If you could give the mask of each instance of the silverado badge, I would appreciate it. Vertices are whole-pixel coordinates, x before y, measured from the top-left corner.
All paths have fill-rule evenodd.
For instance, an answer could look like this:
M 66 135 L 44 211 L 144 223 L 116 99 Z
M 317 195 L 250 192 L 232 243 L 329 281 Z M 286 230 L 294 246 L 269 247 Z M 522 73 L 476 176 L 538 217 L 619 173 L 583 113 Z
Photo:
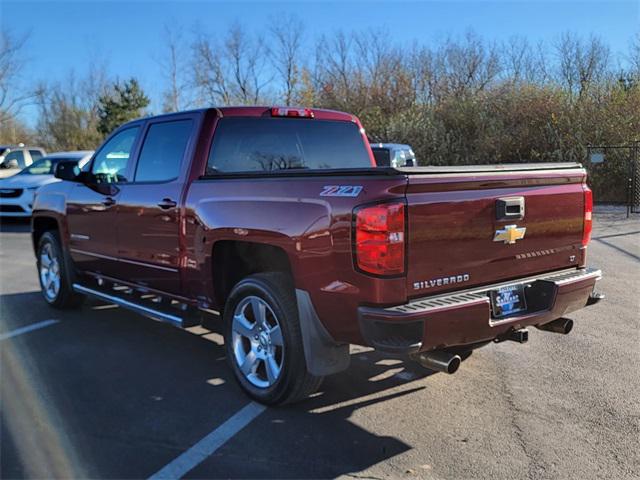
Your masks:
M 517 225 L 508 225 L 501 229 L 496 230 L 493 240 L 495 242 L 501 241 L 505 244 L 515 244 L 517 240 L 524 238 L 526 230 L 525 227 L 518 228 Z
M 470 280 L 470 276 L 467 272 L 463 274 L 453 275 L 451 276 L 431 279 L 423 281 L 414 282 L 413 285 L 414 290 L 424 289 L 442 286 L 447 285 L 459 284 Z

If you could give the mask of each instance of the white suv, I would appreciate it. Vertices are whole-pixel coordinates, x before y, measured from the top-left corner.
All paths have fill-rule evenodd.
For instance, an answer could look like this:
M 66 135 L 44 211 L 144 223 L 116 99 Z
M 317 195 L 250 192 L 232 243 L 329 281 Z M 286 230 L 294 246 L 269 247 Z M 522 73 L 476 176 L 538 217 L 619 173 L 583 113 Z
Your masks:
M 60 161 L 72 161 L 77 162 L 80 169 L 91 157 L 93 151 L 75 151 L 73 152 L 59 152 L 43 157 L 9 178 L 0 179 L 0 217 L 27 217 L 31 216 L 34 195 L 38 188 L 46 184 L 61 181 L 53 176 Z

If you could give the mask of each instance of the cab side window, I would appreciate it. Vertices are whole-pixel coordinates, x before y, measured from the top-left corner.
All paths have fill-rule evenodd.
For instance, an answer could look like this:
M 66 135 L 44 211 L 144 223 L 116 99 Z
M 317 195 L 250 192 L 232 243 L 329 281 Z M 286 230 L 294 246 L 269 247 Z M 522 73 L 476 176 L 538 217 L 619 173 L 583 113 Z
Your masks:
M 122 131 L 117 134 L 108 141 L 101 149 L 96 156 L 93 162 L 91 171 L 97 182 L 102 183 L 110 183 L 125 182 L 129 180 L 126 177 L 127 169 L 132 151 L 139 129 L 137 126 Z
M 151 124 L 149 128 L 140 153 L 135 178 L 135 182 L 160 182 L 173 180 L 179 176 L 180 168 L 192 131 L 192 120 L 187 119 Z

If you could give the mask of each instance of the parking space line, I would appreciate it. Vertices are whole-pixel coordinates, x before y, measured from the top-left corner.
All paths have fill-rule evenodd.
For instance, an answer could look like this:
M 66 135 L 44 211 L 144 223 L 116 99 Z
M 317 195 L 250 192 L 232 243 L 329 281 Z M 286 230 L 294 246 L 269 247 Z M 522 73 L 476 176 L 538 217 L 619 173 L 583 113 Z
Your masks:
M 60 322 L 57 320 L 49 319 L 29 325 L 15 329 L 6 333 L 0 334 L 0 341 L 20 335 L 26 333 L 46 327 Z
M 211 455 L 256 418 L 267 408 L 255 402 L 251 402 L 236 413 L 222 424 L 160 470 L 151 476 L 148 480 L 171 479 L 177 479 L 182 477 L 202 462 Z

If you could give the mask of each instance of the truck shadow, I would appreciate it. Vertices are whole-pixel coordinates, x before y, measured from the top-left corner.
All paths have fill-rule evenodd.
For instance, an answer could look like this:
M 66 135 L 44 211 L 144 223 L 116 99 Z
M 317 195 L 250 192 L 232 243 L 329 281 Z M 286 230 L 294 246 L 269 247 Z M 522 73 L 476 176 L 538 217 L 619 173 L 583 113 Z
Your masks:
M 134 478 L 150 476 L 224 422 L 249 401 L 235 383 L 226 364 L 224 348 L 218 331 L 197 327 L 188 333 L 102 303 L 92 302 L 75 311 L 60 312 L 46 307 L 38 292 L 0 295 L 3 332 L 47 319 L 58 319 L 59 324 L 3 341 L 0 356 L 4 369 L 1 384 L 3 402 L 2 421 L 3 454 L 0 460 L 1 477 L 71 477 Z M 428 387 L 418 382 L 433 373 L 418 366 L 365 349 L 355 350 L 349 370 L 327 378 L 322 389 L 312 398 L 290 407 L 268 409 L 187 476 L 238 478 L 328 478 L 361 471 L 413 448 L 400 439 L 370 431 L 349 420 L 356 411 L 414 395 L 419 402 L 419 392 Z

